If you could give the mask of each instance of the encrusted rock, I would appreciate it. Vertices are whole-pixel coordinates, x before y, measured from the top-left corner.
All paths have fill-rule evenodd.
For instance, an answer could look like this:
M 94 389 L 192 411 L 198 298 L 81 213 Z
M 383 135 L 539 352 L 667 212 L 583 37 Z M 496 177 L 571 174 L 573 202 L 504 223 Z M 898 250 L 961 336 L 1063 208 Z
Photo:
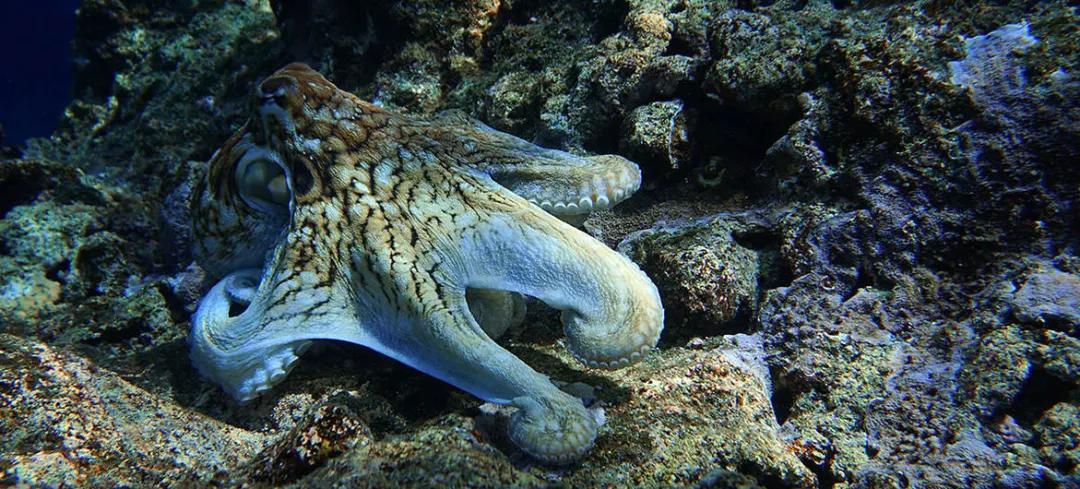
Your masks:
M 815 71 L 814 58 L 816 47 L 804 36 L 798 34 L 802 26 L 775 20 L 767 15 L 735 9 L 731 9 L 717 16 L 711 27 L 710 45 L 713 62 L 708 68 L 704 85 L 719 98 L 750 110 L 762 110 L 782 100 L 781 96 L 790 96 L 801 92 L 806 88 Z
M 1012 301 L 1016 317 L 1021 321 L 1063 330 L 1076 335 L 1080 330 L 1080 276 L 1055 270 L 1051 270 L 1034 274 L 1028 278 L 1015 294 Z
M 619 250 L 641 266 L 657 285 L 665 308 L 667 335 L 686 327 L 696 331 L 715 332 L 729 324 L 740 312 L 749 315 L 754 312 L 758 298 L 759 259 L 756 252 L 737 243 L 732 233 L 742 226 L 731 216 L 719 216 L 691 224 L 659 227 L 633 234 L 619 244 Z
M 420 39 L 429 40 L 443 44 L 442 48 L 457 53 L 474 56 L 482 46 L 488 32 L 497 21 L 501 9 L 508 8 L 510 3 L 503 0 L 470 0 L 447 3 L 439 0 L 421 0 L 396 3 L 392 6 L 393 15 L 408 25 Z
M 262 451 L 251 463 L 248 470 L 253 479 L 278 484 L 296 479 L 311 472 L 328 460 L 355 447 L 371 443 L 373 439 L 372 432 L 360 417 L 350 406 L 343 402 L 331 400 L 314 408 L 308 415 L 275 443 Z
M 788 193 L 813 191 L 831 181 L 837 170 L 830 164 L 820 142 L 822 127 L 826 127 L 823 105 L 813 93 L 804 93 L 799 96 L 799 102 L 803 112 L 803 117 L 789 127 L 785 134 L 768 148 L 765 159 L 768 177 L 774 180 L 778 189 Z
M 673 349 L 654 356 L 638 368 L 613 373 L 612 379 L 629 390 L 629 399 L 607 408 L 606 432 L 598 441 L 593 464 L 609 466 L 609 474 L 640 487 L 663 485 L 688 485 L 711 479 L 711 471 L 726 467 L 739 467 L 739 473 L 750 474 L 759 482 L 784 487 L 814 487 L 815 476 L 793 455 L 794 448 L 781 435 L 772 405 L 769 379 L 762 377 L 765 369 L 754 366 L 743 357 L 745 345 L 712 340 L 707 347 L 695 350 Z
M 374 102 L 389 107 L 424 114 L 431 114 L 441 105 L 443 94 L 440 76 L 440 61 L 436 58 L 436 54 L 428 50 L 422 44 L 410 43 L 403 48 L 394 59 L 390 60 L 377 77 L 378 93 Z
M 0 452 L 4 456 L 2 480 L 32 486 L 203 485 L 254 455 L 265 436 L 239 429 L 187 409 L 145 391 L 77 355 L 31 340 L 0 334 L 0 433 Z
M 543 474 L 535 475 L 515 468 L 504 454 L 477 440 L 471 429 L 471 420 L 459 415 L 448 415 L 425 425 L 407 436 L 395 436 L 379 442 L 364 444 L 332 460 L 297 483 L 295 487 L 392 487 L 438 485 L 449 487 L 473 487 L 488 488 L 511 487 L 541 487 L 545 485 Z
M 1043 446 L 1040 452 L 1048 466 L 1065 468 L 1071 467 L 1075 470 L 1080 464 L 1080 444 L 1077 440 L 1080 435 L 1080 408 L 1074 403 L 1061 402 L 1056 404 L 1046 411 L 1045 415 L 1035 426 L 1035 431 Z
M 518 132 L 528 127 L 533 121 L 529 119 L 537 116 L 539 89 L 539 80 L 532 74 L 518 71 L 509 73 L 502 77 L 488 89 L 484 107 L 487 121 L 494 127 L 502 131 Z
M 651 162 L 660 169 L 667 170 L 679 169 L 691 156 L 690 124 L 681 99 L 671 101 L 655 102 L 638 107 L 631 112 L 623 123 L 622 134 L 620 141 L 620 151 L 639 162 L 644 163 Z

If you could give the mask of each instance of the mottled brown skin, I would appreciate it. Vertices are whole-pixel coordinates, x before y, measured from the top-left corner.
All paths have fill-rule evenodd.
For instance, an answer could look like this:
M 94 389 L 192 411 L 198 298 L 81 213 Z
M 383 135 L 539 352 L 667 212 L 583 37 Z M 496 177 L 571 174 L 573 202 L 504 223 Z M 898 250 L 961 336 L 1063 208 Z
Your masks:
M 636 189 L 640 179 L 635 165 L 616 156 L 584 158 L 541 148 L 455 117 L 426 121 L 393 114 L 344 92 L 304 65 L 292 64 L 269 77 L 258 87 L 260 124 L 248 124 L 229 139 L 212 160 L 206 184 L 196 191 L 195 225 L 199 261 L 212 275 L 223 278 L 200 304 L 192 334 L 193 359 L 202 372 L 241 400 L 254 397 L 281 379 L 309 340 L 336 339 L 365 345 L 481 397 L 520 408 L 511 423 L 510 438 L 527 453 L 548 462 L 571 462 L 585 453 L 596 438 L 597 423 L 578 401 L 496 344 L 474 318 L 465 294 L 470 288 L 532 295 L 563 311 L 568 347 L 584 364 L 615 369 L 639 360 L 657 341 L 664 317 L 655 287 L 633 263 L 540 207 L 572 216 L 615 203 Z M 473 310 L 498 302 L 473 293 Z M 228 312 L 238 304 L 247 308 L 238 315 Z M 526 197 L 497 184 L 493 176 Z

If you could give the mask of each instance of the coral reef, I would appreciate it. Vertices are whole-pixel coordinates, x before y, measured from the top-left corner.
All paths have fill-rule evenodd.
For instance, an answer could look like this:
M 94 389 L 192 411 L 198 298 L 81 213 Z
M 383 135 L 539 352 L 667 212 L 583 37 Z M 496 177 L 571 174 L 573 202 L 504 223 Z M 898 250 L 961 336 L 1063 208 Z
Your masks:
M 568 487 L 1071 487 L 1080 485 L 1080 315 L 1080 231 L 1076 219 L 1080 187 L 1080 16 L 1069 1 L 567 0 L 372 1 L 196 0 L 170 2 L 87 0 L 78 11 L 75 96 L 53 137 L 31 141 L 23 153 L 0 149 L 0 433 L 0 484 L 109 486 L 194 485 Z M 618 153 L 641 164 L 642 189 L 616 208 L 592 213 L 581 228 L 635 260 L 657 284 L 668 315 L 659 350 L 637 365 L 613 372 L 583 368 L 565 351 L 557 312 L 529 298 L 523 328 L 509 327 L 498 343 L 584 401 L 599 424 L 597 446 L 576 465 L 556 467 L 536 462 L 504 436 L 514 410 L 489 404 L 360 347 L 316 343 L 284 382 L 251 404 L 236 404 L 198 375 L 187 356 L 190 315 L 215 278 L 192 264 L 189 201 L 216 148 L 245 122 L 257 82 L 292 60 L 306 62 L 349 91 L 390 109 L 446 121 L 470 117 L 536 144 L 581 156 Z M 517 303 L 494 309 L 493 315 L 520 316 Z

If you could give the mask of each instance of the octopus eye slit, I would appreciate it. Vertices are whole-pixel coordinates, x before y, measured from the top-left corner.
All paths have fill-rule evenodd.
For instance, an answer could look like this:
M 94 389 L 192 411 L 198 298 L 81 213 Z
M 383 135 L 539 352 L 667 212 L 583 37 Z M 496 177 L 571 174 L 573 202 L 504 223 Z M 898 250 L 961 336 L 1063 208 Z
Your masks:
M 314 183 L 313 177 L 307 165 L 301 164 L 295 166 L 293 172 L 294 184 L 294 188 L 298 195 L 305 195 L 310 191 Z

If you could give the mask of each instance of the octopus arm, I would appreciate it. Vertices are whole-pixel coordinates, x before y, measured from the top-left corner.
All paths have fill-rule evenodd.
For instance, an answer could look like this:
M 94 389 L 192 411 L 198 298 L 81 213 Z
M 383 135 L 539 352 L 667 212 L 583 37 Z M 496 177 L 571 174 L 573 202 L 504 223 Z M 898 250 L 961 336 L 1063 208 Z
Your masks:
M 464 147 L 464 151 L 457 152 L 467 159 L 464 163 L 488 175 L 499 184 L 550 213 L 571 222 L 577 217 L 583 218 L 593 211 L 607 209 L 624 200 L 637 191 L 641 183 L 641 172 L 636 164 L 618 155 L 579 156 L 565 151 L 544 148 L 509 134 L 498 131 L 454 111 L 440 117 L 435 124 L 445 124 L 440 131 L 432 131 L 448 144 Z

